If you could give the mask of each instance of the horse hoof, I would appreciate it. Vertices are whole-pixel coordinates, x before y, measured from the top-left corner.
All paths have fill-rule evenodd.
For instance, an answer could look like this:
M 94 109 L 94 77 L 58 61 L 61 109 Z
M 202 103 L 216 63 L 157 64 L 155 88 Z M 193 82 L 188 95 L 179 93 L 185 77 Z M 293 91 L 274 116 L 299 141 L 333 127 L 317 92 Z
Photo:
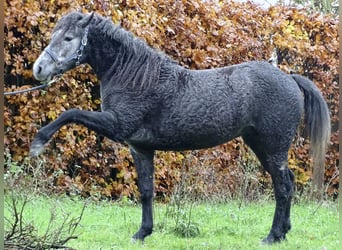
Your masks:
M 276 237 L 272 235 L 269 235 L 261 241 L 261 244 L 266 245 L 270 245 L 276 243 L 278 243 L 282 241 L 286 240 L 285 236 L 283 237 Z
M 131 239 L 131 243 L 134 244 L 138 244 L 138 243 L 142 245 L 144 244 L 144 240 L 135 238 L 136 237 L 132 237 Z
M 41 143 L 37 142 L 33 142 L 33 143 L 30 148 L 30 152 L 29 153 L 30 157 L 37 157 L 43 150 L 43 145 Z
M 271 237 L 267 237 L 265 238 L 261 241 L 262 246 L 263 245 L 270 245 L 274 243 L 274 239 L 269 238 Z

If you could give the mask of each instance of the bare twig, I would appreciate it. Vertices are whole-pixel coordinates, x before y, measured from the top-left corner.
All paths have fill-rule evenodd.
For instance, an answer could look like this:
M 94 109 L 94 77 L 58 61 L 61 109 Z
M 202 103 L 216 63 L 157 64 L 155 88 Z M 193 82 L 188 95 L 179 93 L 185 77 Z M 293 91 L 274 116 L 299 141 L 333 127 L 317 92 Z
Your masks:
M 70 250 L 73 249 L 64 245 L 72 239 L 76 239 L 79 237 L 75 233 L 79 225 L 84 213 L 86 206 L 86 202 L 84 205 L 79 216 L 75 217 L 71 217 L 71 214 L 67 214 L 59 225 L 58 224 L 55 208 L 51 209 L 50 219 L 47 228 L 42 236 L 38 235 L 34 225 L 26 223 L 24 219 L 26 206 L 29 200 L 28 196 L 23 196 L 19 199 L 13 194 L 11 195 L 10 208 L 12 218 L 5 218 L 9 228 L 5 235 L 5 248 L 10 249 L 66 249 Z

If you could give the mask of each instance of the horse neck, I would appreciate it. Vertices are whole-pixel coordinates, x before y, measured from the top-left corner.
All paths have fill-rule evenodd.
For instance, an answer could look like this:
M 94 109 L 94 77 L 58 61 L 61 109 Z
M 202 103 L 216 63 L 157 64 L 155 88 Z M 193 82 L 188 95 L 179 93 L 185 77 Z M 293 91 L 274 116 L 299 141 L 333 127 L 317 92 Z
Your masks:
M 152 49 L 148 47 L 145 43 L 138 39 L 133 38 L 128 32 L 119 27 L 116 27 L 116 32 L 122 32 L 118 34 L 108 35 L 100 31 L 95 31 L 92 36 L 91 41 L 91 49 L 90 54 L 88 57 L 88 62 L 92 67 L 96 74 L 103 84 L 107 83 L 124 85 L 131 84 L 134 88 L 134 85 L 141 85 L 157 81 L 159 74 L 160 65 L 163 57 Z
M 115 47 L 116 43 L 109 39 L 99 32 L 93 32 L 91 38 L 89 38 L 89 48 L 87 52 L 87 62 L 92 68 L 99 79 L 102 80 L 111 67 L 118 53 L 118 48 Z

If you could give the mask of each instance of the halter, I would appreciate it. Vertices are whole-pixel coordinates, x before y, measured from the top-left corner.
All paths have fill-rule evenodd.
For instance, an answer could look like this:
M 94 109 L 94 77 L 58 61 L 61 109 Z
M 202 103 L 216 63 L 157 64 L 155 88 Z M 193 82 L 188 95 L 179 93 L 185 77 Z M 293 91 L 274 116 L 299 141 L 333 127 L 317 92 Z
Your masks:
M 59 67 L 65 64 L 67 64 L 75 60 L 75 65 L 78 66 L 80 65 L 80 58 L 82 57 L 85 46 L 87 45 L 88 39 L 89 26 L 88 25 L 85 29 L 84 34 L 83 34 L 79 49 L 73 54 L 65 59 L 64 61 L 59 61 L 56 54 L 51 50 L 47 48 L 44 49 L 44 52 L 46 52 L 56 64 L 58 68 Z M 4 95 L 10 95 L 19 94 L 31 91 L 45 88 L 49 86 L 53 83 L 56 82 L 57 78 L 62 74 L 58 74 L 56 77 L 49 82 L 38 86 L 23 90 L 16 91 L 10 92 L 5 92 Z
M 84 34 L 83 34 L 79 49 L 74 53 L 68 57 L 64 60 L 63 61 L 59 61 L 56 54 L 51 50 L 49 48 L 45 48 L 44 51 L 45 52 L 47 53 L 56 64 L 59 67 L 65 64 L 67 64 L 75 60 L 75 65 L 78 66 L 80 65 L 80 58 L 82 57 L 84 49 L 87 44 L 88 40 L 88 35 L 89 27 L 88 25 L 85 29 Z

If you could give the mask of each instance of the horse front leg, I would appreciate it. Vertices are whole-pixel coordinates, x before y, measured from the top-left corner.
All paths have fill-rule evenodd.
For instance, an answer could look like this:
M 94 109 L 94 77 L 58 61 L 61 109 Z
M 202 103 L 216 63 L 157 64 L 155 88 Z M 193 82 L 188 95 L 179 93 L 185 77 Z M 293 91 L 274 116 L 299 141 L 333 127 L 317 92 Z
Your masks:
M 85 126 L 89 129 L 105 136 L 113 140 L 119 139 L 119 135 L 117 133 L 117 121 L 111 113 L 107 112 L 98 112 L 79 110 L 75 109 L 71 109 L 64 112 L 55 120 L 49 124 L 40 129 L 31 144 L 30 149 L 30 156 L 36 156 L 40 154 L 43 149 L 44 144 L 48 142 L 54 133 L 58 131 L 61 127 L 70 123 L 81 124 Z
M 153 164 L 154 150 L 142 150 L 132 146 L 130 148 L 136 167 L 138 176 L 138 187 L 140 192 L 142 207 L 142 221 L 141 226 L 137 233 L 132 236 L 133 240 L 141 240 L 143 241 L 145 237 L 151 234 L 153 229 L 153 204 L 154 182 L 154 168 Z

